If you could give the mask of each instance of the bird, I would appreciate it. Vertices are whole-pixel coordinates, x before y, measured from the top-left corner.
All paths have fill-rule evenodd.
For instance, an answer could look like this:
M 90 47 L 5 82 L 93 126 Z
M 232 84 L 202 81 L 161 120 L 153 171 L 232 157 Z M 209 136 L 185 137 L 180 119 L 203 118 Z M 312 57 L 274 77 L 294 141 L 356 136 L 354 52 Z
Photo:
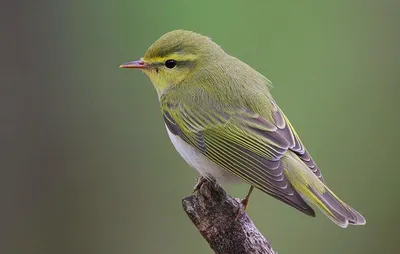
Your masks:
M 271 95 L 271 81 L 244 62 L 230 55 L 210 38 L 195 32 L 183 30 L 174 30 L 165 34 L 153 43 L 139 60 L 122 64 L 119 68 L 132 68 L 141 70 L 149 77 L 157 93 L 161 112 L 169 138 L 177 151 L 190 166 L 197 170 L 201 177 L 196 185 L 195 190 L 205 181 L 213 180 L 220 184 L 241 183 L 245 182 L 251 186 L 242 203 L 246 210 L 251 193 L 255 188 L 293 207 L 307 215 L 315 217 L 315 212 L 310 205 L 316 206 L 330 219 L 339 226 L 345 228 L 349 225 L 363 225 L 367 222 L 362 215 L 336 196 L 328 187 L 318 167 L 286 116 Z

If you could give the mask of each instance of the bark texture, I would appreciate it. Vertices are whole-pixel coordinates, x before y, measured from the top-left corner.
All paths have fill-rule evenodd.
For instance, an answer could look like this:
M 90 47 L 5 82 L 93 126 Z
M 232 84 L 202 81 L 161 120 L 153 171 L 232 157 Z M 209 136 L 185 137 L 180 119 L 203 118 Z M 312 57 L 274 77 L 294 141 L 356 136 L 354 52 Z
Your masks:
M 182 205 L 184 210 L 215 253 L 220 254 L 276 254 L 269 242 L 258 230 L 248 216 L 246 212 L 242 211 L 240 202 L 226 194 L 226 193 L 218 184 L 206 181 L 195 194 L 182 199 Z M 240 210 L 240 215 L 236 218 Z

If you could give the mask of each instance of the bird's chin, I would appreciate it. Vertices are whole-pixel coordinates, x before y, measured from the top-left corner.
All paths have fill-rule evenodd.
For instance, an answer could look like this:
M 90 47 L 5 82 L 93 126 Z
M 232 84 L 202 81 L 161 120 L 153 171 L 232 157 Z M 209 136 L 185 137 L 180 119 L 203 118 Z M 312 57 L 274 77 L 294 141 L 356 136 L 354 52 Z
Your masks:
M 158 74 L 158 73 L 148 70 L 143 70 L 143 71 L 149 78 L 156 90 L 159 91 L 164 90 L 168 86 L 166 82 L 162 79 L 160 77 Z

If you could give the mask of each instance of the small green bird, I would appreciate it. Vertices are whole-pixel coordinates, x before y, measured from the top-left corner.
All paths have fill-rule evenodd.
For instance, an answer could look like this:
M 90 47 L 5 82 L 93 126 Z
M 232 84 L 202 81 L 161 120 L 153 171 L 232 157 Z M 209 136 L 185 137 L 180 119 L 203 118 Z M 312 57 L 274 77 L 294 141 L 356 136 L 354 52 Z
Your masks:
M 273 99 L 269 91 L 271 84 L 269 80 L 249 66 L 238 59 L 227 54 L 222 48 L 207 37 L 190 31 L 177 30 L 165 34 L 152 45 L 140 60 L 122 64 L 120 68 L 137 68 L 147 74 L 156 89 L 168 134 L 174 146 L 187 163 L 197 170 L 202 177 L 197 186 L 207 179 L 212 178 L 221 183 L 247 182 L 251 187 L 248 194 L 242 202 L 246 208 L 251 193 L 254 187 L 270 195 L 310 216 L 315 216 L 314 210 L 308 205 L 307 201 L 318 207 L 334 222 L 341 227 L 346 227 L 350 224 L 361 225 L 367 223 L 362 215 L 342 201 L 327 187 L 319 169 L 305 148 L 292 125 Z

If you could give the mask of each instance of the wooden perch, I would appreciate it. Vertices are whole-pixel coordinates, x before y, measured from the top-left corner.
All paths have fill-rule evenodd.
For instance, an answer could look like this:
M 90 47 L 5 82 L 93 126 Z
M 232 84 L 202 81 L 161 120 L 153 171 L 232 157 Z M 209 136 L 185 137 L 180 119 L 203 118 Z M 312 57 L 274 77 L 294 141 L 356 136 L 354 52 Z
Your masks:
M 238 212 L 241 207 L 241 203 L 229 196 L 217 183 L 206 181 L 197 192 L 197 193 L 182 199 L 182 204 L 183 208 L 189 217 L 201 234 L 207 241 L 216 254 L 276 254 L 268 241 L 258 230 L 248 216 L 246 212 L 242 212 L 236 220 Z

